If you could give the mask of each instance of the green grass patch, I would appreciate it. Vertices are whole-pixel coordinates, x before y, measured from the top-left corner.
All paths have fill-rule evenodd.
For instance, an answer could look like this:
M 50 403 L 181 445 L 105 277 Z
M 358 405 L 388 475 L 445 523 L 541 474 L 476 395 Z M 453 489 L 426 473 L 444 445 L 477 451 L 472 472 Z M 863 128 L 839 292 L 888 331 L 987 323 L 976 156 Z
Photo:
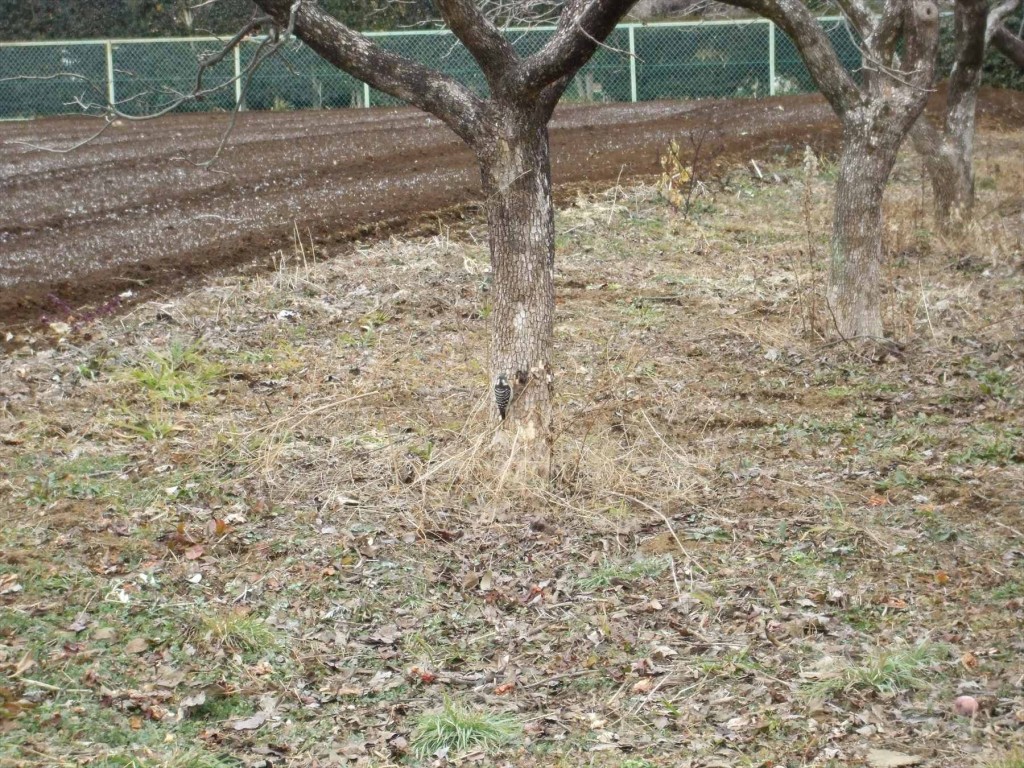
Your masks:
M 147 350 L 143 361 L 129 372 L 129 378 L 156 399 L 178 405 L 193 403 L 206 396 L 216 380 L 222 376 L 223 370 L 220 365 L 206 359 L 198 346 L 172 342 L 166 350 Z
M 853 691 L 891 696 L 924 687 L 926 683 L 925 676 L 940 662 L 949 656 L 948 647 L 938 644 L 922 643 L 909 648 L 884 651 L 857 664 L 842 664 L 824 678 L 808 686 L 808 693 L 814 698 L 825 698 L 836 693 L 848 693 Z
M 1024 436 L 1019 430 L 1007 430 L 1002 433 L 981 435 L 963 450 L 950 455 L 950 462 L 955 465 L 974 464 L 991 464 L 999 466 L 1005 466 L 1011 462 L 1018 463 L 1024 460 L 1024 454 L 1020 450 L 1021 441 Z
M 159 757 L 145 757 L 126 755 L 115 755 L 102 758 L 97 762 L 89 763 L 94 768 L 239 768 L 244 763 L 231 757 L 216 755 L 197 748 L 190 748 L 180 752 L 169 753 Z
M 1024 768 L 1024 749 L 1014 749 L 1014 750 L 997 756 L 989 760 L 984 763 L 985 768 Z
M 1024 581 L 1016 580 L 1002 585 L 992 590 L 991 595 L 991 599 L 1002 601 L 1020 598 L 1024 598 Z
M 587 590 L 604 589 L 615 585 L 628 584 L 643 579 L 657 576 L 664 572 L 667 567 L 667 562 L 665 558 L 638 558 L 632 562 L 623 564 L 618 564 L 607 561 L 588 575 L 579 579 L 578 583 L 581 588 Z
M 196 636 L 211 647 L 228 651 L 261 654 L 271 650 L 277 645 L 277 637 L 274 631 L 262 620 L 242 612 L 226 612 L 200 617 L 194 628 Z
M 522 730 L 517 720 L 509 714 L 473 711 L 447 698 L 439 711 L 427 713 L 418 718 L 411 740 L 414 753 L 422 759 L 443 751 L 453 757 L 475 749 L 487 750 L 514 742 Z

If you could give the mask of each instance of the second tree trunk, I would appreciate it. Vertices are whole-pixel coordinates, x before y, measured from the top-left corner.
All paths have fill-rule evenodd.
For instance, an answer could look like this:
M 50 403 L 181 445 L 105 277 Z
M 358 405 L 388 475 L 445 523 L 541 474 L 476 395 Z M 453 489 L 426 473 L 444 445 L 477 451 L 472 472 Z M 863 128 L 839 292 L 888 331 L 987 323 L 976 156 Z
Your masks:
M 837 331 L 844 339 L 883 338 L 882 299 L 884 259 L 882 202 L 885 188 L 896 158 L 899 146 L 899 136 L 870 130 L 868 125 L 846 124 L 844 128 L 844 137 L 834 211 L 828 304 Z

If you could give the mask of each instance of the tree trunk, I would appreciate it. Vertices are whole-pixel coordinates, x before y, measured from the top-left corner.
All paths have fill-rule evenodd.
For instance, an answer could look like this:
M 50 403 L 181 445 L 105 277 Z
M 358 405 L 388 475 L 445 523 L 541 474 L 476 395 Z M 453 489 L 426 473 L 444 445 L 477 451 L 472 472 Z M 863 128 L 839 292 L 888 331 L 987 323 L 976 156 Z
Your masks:
M 835 199 L 828 305 L 838 332 L 843 339 L 882 338 L 883 223 L 882 203 L 885 188 L 896 159 L 901 136 L 891 131 L 872 129 L 874 121 L 860 108 L 848 113 L 844 120 L 844 139 Z
M 502 453 L 514 473 L 523 478 L 549 479 L 551 467 L 551 430 L 552 372 L 550 360 L 553 344 L 554 286 L 554 212 L 552 204 L 548 131 L 544 121 L 524 119 L 523 111 L 509 108 L 499 120 L 497 134 L 482 147 L 478 146 L 489 231 L 493 281 L 492 341 L 491 360 L 492 385 L 504 376 L 512 390 L 512 397 L 493 443 L 501 458 Z
M 945 234 L 960 233 L 973 217 L 975 194 L 974 174 L 972 160 L 973 150 L 956 150 L 948 156 L 948 168 L 940 179 L 932 178 L 932 185 L 934 201 L 934 215 L 940 231 Z
M 945 116 L 941 132 L 934 126 L 927 115 L 920 115 L 911 133 L 914 147 L 923 157 L 933 192 L 935 222 L 940 232 L 947 234 L 960 232 L 971 219 L 974 205 L 974 185 L 973 156 L 976 116 L 977 94 L 981 84 L 989 10 L 987 0 L 958 0 L 955 6 L 955 23 L 956 57 L 949 78 Z
M 959 232 L 972 219 L 974 202 L 974 175 L 971 160 L 973 153 L 973 119 L 970 126 L 958 126 L 962 131 L 956 136 L 940 133 L 923 114 L 911 133 L 914 149 L 922 156 L 933 193 L 934 219 L 940 232 L 947 234 Z

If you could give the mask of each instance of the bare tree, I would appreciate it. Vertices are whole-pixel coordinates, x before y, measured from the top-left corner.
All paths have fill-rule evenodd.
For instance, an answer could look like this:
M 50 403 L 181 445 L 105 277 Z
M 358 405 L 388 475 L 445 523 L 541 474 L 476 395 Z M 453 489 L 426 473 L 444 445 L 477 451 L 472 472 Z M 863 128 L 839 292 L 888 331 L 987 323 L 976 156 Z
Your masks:
M 956 0 L 954 8 L 954 25 L 955 55 L 949 78 L 944 117 L 941 128 L 937 127 L 925 113 L 920 116 L 911 134 L 914 147 L 923 157 L 933 192 L 935 221 L 940 230 L 946 233 L 958 232 L 972 217 L 974 202 L 973 157 L 977 95 L 980 87 L 986 48 L 1003 25 L 1003 20 L 1020 5 L 1020 0 L 1008 0 L 991 7 L 986 0 Z
M 883 194 L 901 144 L 926 104 L 931 88 L 938 42 L 938 9 L 931 0 L 883 0 L 877 13 L 865 0 L 838 0 L 839 5 L 859 39 L 863 60 L 861 85 L 846 71 L 820 23 L 800 0 L 728 0 L 728 4 L 751 10 L 774 21 L 794 42 L 816 83 L 842 122 L 843 142 L 833 219 L 832 251 L 827 302 L 839 334 L 845 339 L 883 337 L 881 284 L 883 265 Z M 902 56 L 896 54 L 901 40 L 904 48 Z
M 504 34 L 472 0 L 435 0 L 444 21 L 475 59 L 486 79 L 490 96 L 483 98 L 452 78 L 426 66 L 383 49 L 328 14 L 310 0 L 254 0 L 280 28 L 287 28 L 327 61 L 376 88 L 438 117 L 473 149 L 480 167 L 489 234 L 494 289 L 491 365 L 492 383 L 509 382 L 513 391 L 493 445 L 515 471 L 527 477 L 549 477 L 551 456 L 552 351 L 554 304 L 554 223 L 547 124 L 563 91 L 635 0 L 569 0 L 563 5 L 550 40 L 535 54 L 522 58 Z

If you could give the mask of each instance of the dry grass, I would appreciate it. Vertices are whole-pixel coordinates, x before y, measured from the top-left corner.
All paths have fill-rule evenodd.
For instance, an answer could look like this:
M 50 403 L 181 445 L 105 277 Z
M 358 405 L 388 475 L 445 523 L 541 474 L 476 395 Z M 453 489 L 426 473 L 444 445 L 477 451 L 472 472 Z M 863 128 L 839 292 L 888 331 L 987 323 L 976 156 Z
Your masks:
M 832 167 L 762 166 L 767 184 L 737 168 L 683 220 L 643 184 L 581 199 L 558 216 L 556 479 L 549 491 L 518 487 L 486 460 L 489 296 L 482 225 L 425 239 L 375 242 L 335 255 L 298 246 L 272 275 L 228 280 L 90 327 L 53 345 L 30 338 L 0 365 L 0 674 L 0 765 L 76 765 L 103 758 L 143 766 L 199 764 L 393 765 L 418 764 L 416 736 L 449 698 L 493 724 L 512 714 L 524 731 L 513 742 L 483 739 L 477 756 L 484 764 L 561 766 L 856 765 L 875 747 L 920 754 L 929 765 L 975 764 L 974 754 L 1012 761 L 1024 746 L 1022 524 L 1021 174 L 1023 133 L 985 134 L 979 147 L 980 222 L 964 239 L 943 242 L 931 233 L 918 160 L 901 162 L 889 200 L 888 319 L 899 353 L 880 363 L 824 341 L 815 289 L 823 284 Z M 959 692 L 978 696 L 983 711 L 972 723 L 949 712 Z

